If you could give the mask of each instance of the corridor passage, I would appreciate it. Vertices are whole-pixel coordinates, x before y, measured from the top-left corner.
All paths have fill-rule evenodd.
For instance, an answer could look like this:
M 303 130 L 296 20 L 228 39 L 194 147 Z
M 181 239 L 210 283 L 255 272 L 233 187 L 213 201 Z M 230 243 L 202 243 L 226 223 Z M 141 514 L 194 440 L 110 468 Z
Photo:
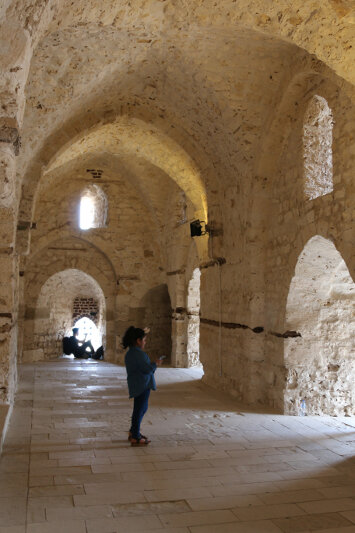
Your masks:
M 355 445 L 355 418 L 294 417 L 243 409 L 232 399 L 200 383 L 201 371 L 163 368 L 157 371 L 158 390 L 151 395 L 150 407 L 141 429 L 153 442 L 146 448 L 131 448 L 127 439 L 131 402 L 128 398 L 124 368 L 106 363 L 62 359 L 55 362 L 20 365 L 20 381 L 15 405 L 0 464 L 0 533 L 280 533 L 355 533 L 355 467 L 353 458 Z

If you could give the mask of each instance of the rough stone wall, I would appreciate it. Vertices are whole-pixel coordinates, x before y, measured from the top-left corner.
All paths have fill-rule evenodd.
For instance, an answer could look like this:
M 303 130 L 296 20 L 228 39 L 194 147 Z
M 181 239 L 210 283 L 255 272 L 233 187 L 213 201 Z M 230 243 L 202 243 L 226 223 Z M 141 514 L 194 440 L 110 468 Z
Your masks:
M 187 334 L 187 348 L 188 366 L 200 366 L 201 364 L 199 356 L 200 348 L 200 315 L 200 271 L 197 267 L 193 272 L 191 279 L 188 285 L 187 304 L 187 317 L 188 321 Z
M 164 284 L 151 290 L 142 298 L 142 306 L 144 310 L 144 324 L 150 328 L 150 333 L 147 338 L 146 348 L 148 353 L 154 358 L 163 355 L 167 356 L 165 362 L 171 364 L 172 335 L 171 326 L 171 304 L 167 286 L 168 285 Z
M 308 2 L 224 0 L 214 4 L 193 1 L 169 2 L 135 0 L 131 2 L 54 0 L 50 2 L 8 1 L 0 6 L 0 198 L 1 240 L 0 255 L 1 381 L 2 399 L 12 399 L 16 374 L 17 319 L 19 261 L 14 252 L 16 227 L 16 252 L 29 255 L 20 265 L 27 291 L 23 303 L 36 293 L 57 269 L 77 268 L 90 273 L 102 284 L 107 303 L 107 340 L 116 338 L 145 293 L 167 282 L 173 310 L 173 359 L 178 364 L 186 364 L 187 321 L 186 308 L 189 238 L 188 221 L 203 216 L 217 231 L 212 237 L 195 239 L 201 268 L 201 354 L 207 382 L 230 391 L 245 401 L 268 403 L 282 407 L 286 372 L 284 357 L 285 310 L 288 292 L 299 254 L 312 236 L 319 234 L 333 241 L 353 274 L 352 170 L 354 165 L 353 92 L 354 73 L 353 16 L 351 0 L 330 0 L 310 6 Z M 334 117 L 333 154 L 334 192 L 305 202 L 302 148 L 302 120 L 311 97 L 317 94 L 327 100 Z M 122 198 L 112 183 L 103 185 L 108 197 L 124 207 L 122 219 L 109 205 L 109 225 L 83 237 L 76 228 L 80 178 L 83 186 L 89 184 L 86 170 L 104 168 L 123 190 Z M 182 209 L 181 192 L 187 200 L 187 223 L 172 225 L 171 220 Z M 54 251 L 50 248 L 61 239 L 67 239 L 67 250 Z M 78 247 L 78 239 L 90 242 Z M 26 281 L 32 279 L 35 289 Z
M 246 402 L 269 404 L 284 410 L 284 391 L 287 371 L 284 365 L 284 341 L 290 335 L 285 320 L 286 301 L 297 258 L 308 239 L 318 234 L 332 240 L 344 259 L 350 272 L 354 273 L 354 257 L 351 243 L 354 235 L 353 217 L 351 213 L 353 149 L 352 142 L 354 135 L 353 100 L 349 99 L 350 87 L 340 90 L 342 83 L 329 72 L 324 72 L 328 77 L 315 74 L 296 75 L 283 94 L 270 126 L 265 135 L 264 145 L 257 160 L 256 169 L 257 174 L 252 184 L 251 195 L 246 202 L 249 212 L 243 223 L 245 230 L 237 239 L 232 215 L 227 224 L 223 224 L 223 236 L 213 238 L 215 256 L 224 256 L 225 262 L 220 267 L 216 264 L 201 270 L 201 357 L 205 372 L 204 380 L 211 385 L 220 387 Z M 309 100 L 317 93 L 326 99 L 334 117 L 333 142 L 333 160 L 334 192 L 311 201 L 306 200 L 304 188 L 304 164 L 302 148 L 303 121 Z M 232 188 L 225 196 L 225 212 L 230 214 L 228 207 L 238 203 Z M 337 406 L 338 413 L 348 405 L 347 399 Z M 306 64 L 302 61 L 299 67 L 307 71 Z M 346 325 L 349 318 L 343 318 Z M 336 342 L 343 343 L 339 337 Z
M 269 286 L 265 299 L 267 303 L 265 309 L 270 329 L 284 333 L 288 328 L 284 312 L 292 278 L 299 255 L 309 239 L 318 234 L 332 241 L 344 260 L 350 275 L 354 276 L 354 259 L 352 242 L 354 235 L 353 211 L 351 207 L 352 199 L 353 178 L 351 168 L 354 163 L 354 154 L 352 146 L 354 131 L 354 113 L 353 100 L 348 99 L 346 92 L 341 91 L 336 81 L 322 76 L 307 76 L 297 80 L 297 92 L 293 93 L 292 86 L 287 96 L 291 96 L 282 111 L 292 110 L 288 123 L 283 130 L 283 145 L 278 163 L 280 167 L 276 177 L 274 190 L 279 193 L 271 197 L 272 207 L 270 211 L 270 240 L 266 254 L 268 266 L 266 276 Z M 304 118 L 309 101 L 315 93 L 325 98 L 332 112 L 334 121 L 333 136 L 333 192 L 310 201 L 306 199 L 304 188 L 304 168 L 300 141 Z M 283 339 L 274 337 L 270 345 L 270 353 L 274 353 L 275 364 L 280 366 L 279 376 L 283 375 L 284 354 Z M 317 406 L 317 393 L 313 404 L 309 401 L 309 411 L 324 412 L 329 408 L 329 401 Z M 340 400 L 338 393 L 339 402 L 332 412 L 348 411 L 348 399 Z M 324 334 L 320 321 L 312 342 L 319 341 Z M 275 389 L 281 401 L 283 394 L 282 380 L 277 380 Z M 334 346 L 338 350 L 343 341 L 339 332 L 334 337 Z M 325 358 L 323 367 L 332 366 L 333 354 L 329 353 Z M 324 395 L 329 397 L 330 386 L 326 378 L 322 386 Z M 345 313 L 343 327 L 347 330 L 349 323 Z M 329 316 L 328 325 L 331 329 L 332 320 Z M 295 395 L 302 396 L 301 389 Z M 285 302 L 285 307 L 280 306 L 280 302 Z M 288 342 L 298 343 L 296 339 Z
M 62 340 L 65 335 L 71 334 L 71 329 L 74 325 L 75 319 L 73 311 L 73 303 L 83 301 L 84 299 L 81 295 L 94 295 L 90 298 L 85 297 L 85 311 L 92 308 L 98 309 L 105 306 L 103 293 L 94 279 L 83 272 L 75 269 L 68 269 L 52 275 L 42 286 L 37 299 L 32 300 L 33 292 L 28 299 L 25 311 L 23 350 L 23 361 L 43 360 L 56 358 L 62 354 Z M 98 312 L 95 320 L 105 339 L 105 328 L 102 328 L 102 320 Z M 77 305 L 77 311 L 81 311 L 81 306 Z M 94 301 L 97 305 L 89 305 Z
M 300 402 L 304 402 L 303 409 L 308 414 L 353 415 L 354 411 L 353 403 L 355 375 L 353 356 L 355 349 L 354 332 L 355 296 L 355 285 L 340 254 L 329 240 L 316 236 L 307 243 L 298 261 L 291 284 L 287 304 L 287 328 L 298 332 L 296 337 L 285 340 L 285 362 L 287 369 L 287 381 L 285 395 L 285 411 L 292 414 L 298 414 L 302 411 Z
M 100 313 L 98 326 L 103 336 L 103 342 L 108 360 L 114 360 L 114 350 L 115 336 L 114 327 L 116 279 L 113 275 L 112 269 L 106 258 L 94 248 L 87 243 L 73 239 L 53 241 L 49 248 L 41 250 L 39 254 L 29 258 L 23 277 L 25 281 L 23 315 L 21 322 L 22 340 L 25 355 L 29 360 L 33 357 L 42 357 L 41 352 L 32 352 L 39 348 L 43 349 L 43 345 L 39 346 L 41 338 L 46 346 L 46 353 L 48 357 L 56 357 L 62 353 L 61 340 L 64 335 L 69 333 L 73 325 L 73 300 L 76 294 L 79 297 L 90 295 L 100 302 Z
M 139 327 L 150 326 L 152 331 L 150 337 L 150 349 L 153 357 L 157 354 L 166 354 L 170 362 L 171 350 L 171 307 L 168 293 L 161 294 L 159 281 L 164 279 L 164 255 L 159 252 L 158 244 L 165 235 L 156 231 L 160 224 L 164 225 L 164 220 L 157 220 L 142 202 L 140 192 L 131 187 L 117 175 L 113 175 L 111 169 L 102 164 L 104 171 L 100 185 L 108 196 L 108 215 L 106 227 L 81 231 L 78 227 L 78 210 L 81 192 L 86 190 L 87 182 L 86 164 L 80 162 L 76 168 L 77 180 L 73 180 L 67 168 L 60 173 L 61 179 L 47 183 L 38 194 L 38 206 L 35 213 L 36 229 L 32 231 L 32 251 L 28 259 L 30 267 L 29 272 L 25 271 L 25 277 L 37 282 L 32 274 L 34 266 L 38 261 L 37 272 L 41 264 L 45 272 L 49 267 L 43 264 L 43 255 L 50 254 L 51 262 L 62 254 L 64 263 L 68 268 L 72 263 L 71 255 L 77 254 L 87 256 L 89 251 L 86 244 L 90 242 L 104 252 L 115 272 L 116 296 L 114 317 L 115 352 L 112 356 L 114 360 L 122 362 L 122 351 L 120 345 L 120 340 L 126 327 L 133 323 Z M 166 231 L 173 231 L 176 226 L 175 218 L 170 218 L 168 205 L 164 207 L 169 217 Z M 70 240 L 69 234 L 80 237 L 79 245 Z M 64 234 L 69 241 L 62 243 L 55 241 Z M 142 298 L 145 293 L 150 295 L 142 305 Z M 103 271 L 108 268 L 97 263 Z M 31 298 L 31 292 L 26 295 L 27 300 Z M 165 187 L 167 195 L 170 190 Z M 161 193 L 165 190 L 162 186 Z
M 310 200 L 329 193 L 333 191 L 332 139 L 333 119 L 331 111 L 325 99 L 316 95 L 311 99 L 304 117 L 303 138 L 304 167 L 305 187 L 305 196 Z
M 121 344 L 124 332 L 130 325 L 149 328 L 145 350 L 153 360 L 160 356 L 166 355 L 165 364 L 171 364 L 172 358 L 172 340 L 173 336 L 172 327 L 172 314 L 171 303 L 168 289 L 166 283 L 149 290 L 142 299 L 138 307 L 130 307 L 128 319 L 126 322 L 120 322 L 118 326 L 116 348 L 116 362 L 124 365 L 124 357 L 126 350 L 123 349 Z

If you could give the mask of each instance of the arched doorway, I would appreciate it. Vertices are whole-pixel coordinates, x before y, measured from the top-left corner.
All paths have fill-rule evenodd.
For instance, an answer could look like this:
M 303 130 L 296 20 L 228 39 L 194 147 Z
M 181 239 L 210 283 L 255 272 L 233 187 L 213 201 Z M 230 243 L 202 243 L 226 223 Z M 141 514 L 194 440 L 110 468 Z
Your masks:
M 192 275 L 188 285 L 187 302 L 188 327 L 187 329 L 187 357 L 188 367 L 196 366 L 201 367 L 200 357 L 200 279 L 201 273 L 199 268 L 194 268 Z
M 71 330 L 77 320 L 83 316 L 87 316 L 94 303 L 96 311 L 96 315 L 92 317 L 103 343 L 105 342 L 106 327 L 105 320 L 106 313 L 105 298 L 102 290 L 98 283 L 89 275 L 78 269 L 68 269 L 56 273 L 47 279 L 40 289 L 35 308 L 30 308 L 27 302 L 24 326 L 24 340 L 23 361 L 29 361 L 55 359 L 62 354 L 62 338 L 66 335 L 71 334 Z
M 309 240 L 299 257 L 291 284 L 287 301 L 286 318 L 286 328 L 298 336 L 285 339 L 285 363 L 287 374 L 287 380 L 284 400 L 286 414 L 312 414 L 345 415 L 354 414 L 354 390 L 355 374 L 353 357 L 354 351 L 354 332 L 352 328 L 355 304 L 355 286 L 344 261 L 332 242 L 320 236 L 315 236 Z

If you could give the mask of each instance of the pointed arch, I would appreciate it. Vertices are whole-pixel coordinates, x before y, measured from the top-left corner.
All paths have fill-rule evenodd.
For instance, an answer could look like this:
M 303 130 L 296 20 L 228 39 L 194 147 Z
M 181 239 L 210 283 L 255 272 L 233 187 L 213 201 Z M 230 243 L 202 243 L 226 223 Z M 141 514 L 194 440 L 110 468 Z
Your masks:
M 106 304 L 103 290 L 94 278 L 80 269 L 68 268 L 56 272 L 48 277 L 41 286 L 33 308 L 27 307 L 25 318 L 23 356 L 23 361 L 43 360 L 57 358 L 62 354 L 62 338 L 70 333 L 74 323 L 74 300 L 78 297 L 95 299 L 98 303 L 98 328 L 100 339 L 105 338 L 106 328 Z
M 305 401 L 307 414 L 354 415 L 354 392 L 355 374 L 353 356 L 355 349 L 354 335 L 355 285 L 345 262 L 332 242 L 317 234 L 308 241 L 299 257 L 291 283 L 287 300 L 286 315 L 286 326 L 288 330 L 296 332 L 297 336 L 285 339 L 285 362 L 287 378 L 284 400 L 285 404 L 285 412 L 298 415 L 301 401 Z

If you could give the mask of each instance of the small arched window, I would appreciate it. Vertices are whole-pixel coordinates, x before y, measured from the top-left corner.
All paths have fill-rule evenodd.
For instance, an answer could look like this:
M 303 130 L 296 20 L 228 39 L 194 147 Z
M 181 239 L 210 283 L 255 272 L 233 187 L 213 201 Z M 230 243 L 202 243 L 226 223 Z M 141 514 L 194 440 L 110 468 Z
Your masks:
M 106 195 L 98 185 L 90 185 L 82 194 L 80 202 L 80 212 L 79 223 L 80 229 L 85 230 L 92 228 L 98 228 L 106 226 L 108 207 L 108 203 Z
M 333 119 L 331 110 L 328 105 L 327 101 L 322 97 L 315 95 L 309 103 L 304 117 L 303 136 L 304 170 L 305 182 L 305 195 L 307 199 L 311 200 L 329 193 L 333 191 L 333 173 L 332 150 Z

